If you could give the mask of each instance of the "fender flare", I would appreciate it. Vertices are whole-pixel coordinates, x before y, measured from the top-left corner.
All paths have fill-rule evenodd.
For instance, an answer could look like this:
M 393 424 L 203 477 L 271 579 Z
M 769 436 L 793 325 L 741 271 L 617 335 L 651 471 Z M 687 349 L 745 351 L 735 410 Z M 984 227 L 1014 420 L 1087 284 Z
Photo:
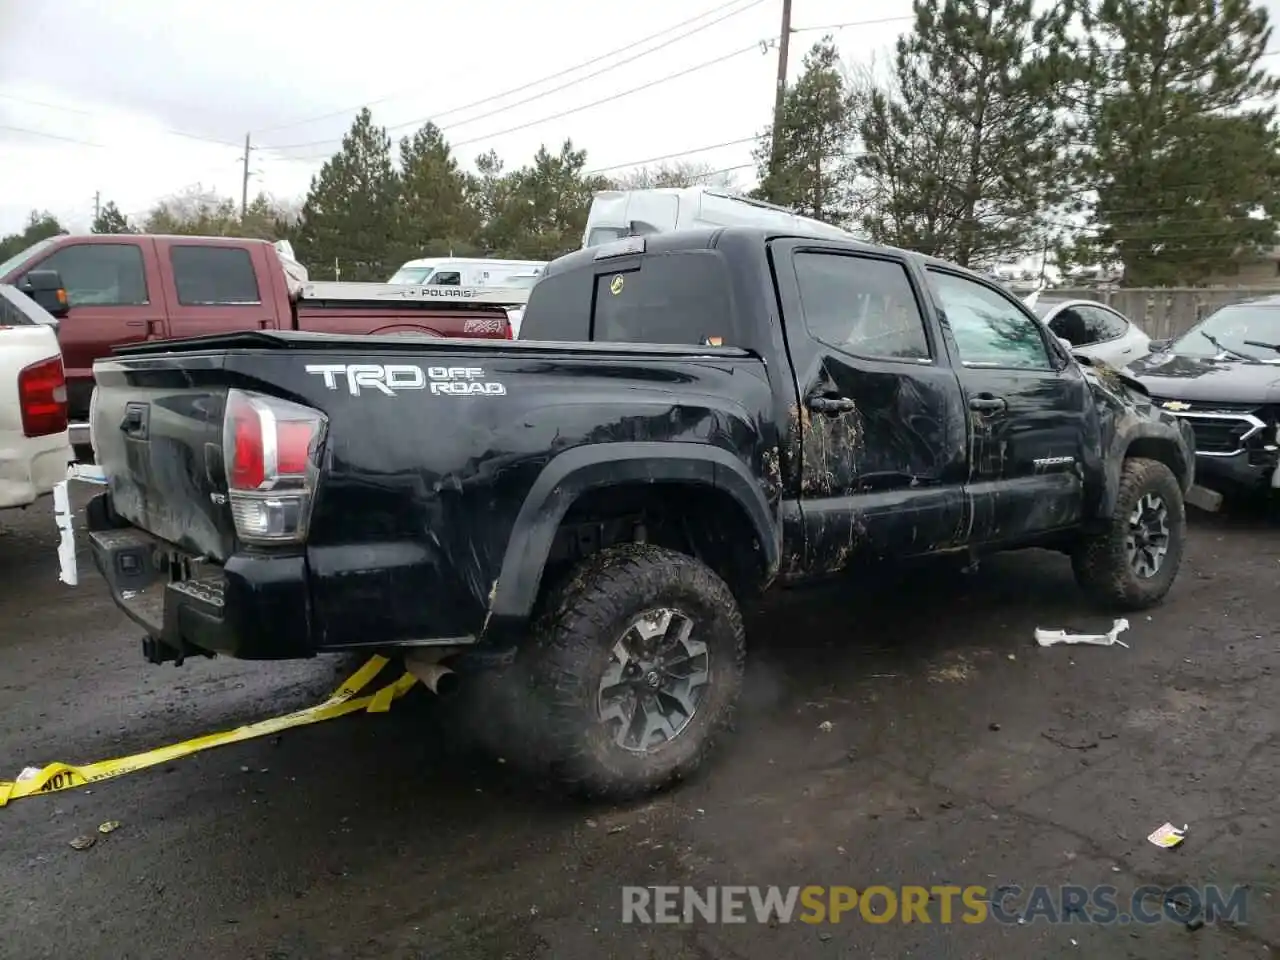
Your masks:
M 1101 519 L 1111 518 L 1118 496 L 1123 465 L 1133 444 L 1139 441 L 1151 441 L 1166 445 L 1170 448 L 1178 465 L 1173 469 L 1184 494 L 1194 481 L 1194 449 L 1187 451 L 1180 420 L 1169 423 L 1158 421 L 1134 421 L 1124 426 L 1113 438 L 1109 455 L 1105 462 L 1103 495 L 1098 504 L 1097 517 Z
M 490 609 L 491 616 L 519 620 L 528 619 L 536 601 L 544 567 L 557 529 L 572 503 L 586 491 L 627 483 L 681 482 L 699 484 L 725 492 L 745 511 L 763 548 L 768 577 L 778 570 L 781 551 L 781 528 L 775 521 L 762 488 L 743 463 L 726 450 L 703 444 L 668 442 L 624 442 L 577 446 L 553 458 L 543 469 L 526 496 L 512 528 Z

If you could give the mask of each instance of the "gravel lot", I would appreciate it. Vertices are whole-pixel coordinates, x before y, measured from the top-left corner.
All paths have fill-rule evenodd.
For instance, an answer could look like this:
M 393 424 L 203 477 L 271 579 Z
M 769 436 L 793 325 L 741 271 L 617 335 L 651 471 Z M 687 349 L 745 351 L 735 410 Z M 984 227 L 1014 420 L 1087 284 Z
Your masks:
M 699 779 L 648 802 L 624 808 L 589 807 L 535 791 L 496 756 L 448 739 L 428 693 L 410 696 L 389 714 L 355 716 L 199 755 L 88 789 L 22 800 L 0 811 L 0 957 L 164 958 L 633 958 L 924 957 L 1234 958 L 1280 956 L 1280 641 L 1280 525 L 1262 515 L 1195 516 L 1187 562 L 1168 602 L 1132 619 L 1126 648 L 1036 648 L 1034 627 L 1106 629 L 1111 619 L 1084 608 L 1063 557 L 1031 552 L 994 559 L 968 577 L 935 570 L 786 594 L 750 620 L 752 655 L 740 725 Z M 34 763 L 91 761 L 143 749 L 314 703 L 335 684 L 334 661 L 273 665 L 210 661 L 151 667 L 82 551 L 82 586 L 58 584 L 53 522 L 47 506 L 0 519 L 0 779 Z M 1247 884 L 1247 924 L 1161 925 L 866 923 L 852 914 L 837 925 L 626 925 L 621 922 L 622 885 L 874 884 L 1085 885 Z M 1191 827 L 1181 848 L 1161 851 L 1144 838 L 1166 820 Z M 124 824 L 83 853 L 68 843 L 110 819 Z

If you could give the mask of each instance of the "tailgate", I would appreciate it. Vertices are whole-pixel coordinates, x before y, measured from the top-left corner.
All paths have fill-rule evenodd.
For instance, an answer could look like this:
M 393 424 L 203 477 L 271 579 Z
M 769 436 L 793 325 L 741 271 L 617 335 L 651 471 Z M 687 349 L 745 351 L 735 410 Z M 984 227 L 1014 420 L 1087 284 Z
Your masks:
M 115 511 L 135 526 L 194 553 L 220 562 L 232 553 L 235 537 L 222 454 L 222 420 L 228 390 L 220 356 L 175 354 L 166 356 L 99 360 L 94 367 L 96 385 L 90 415 L 96 461 L 106 476 Z

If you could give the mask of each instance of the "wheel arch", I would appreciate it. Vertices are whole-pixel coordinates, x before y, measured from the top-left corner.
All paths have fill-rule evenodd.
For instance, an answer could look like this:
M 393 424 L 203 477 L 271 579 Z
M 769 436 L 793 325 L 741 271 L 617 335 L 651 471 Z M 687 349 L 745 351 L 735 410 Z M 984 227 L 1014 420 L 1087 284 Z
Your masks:
M 1122 432 L 1118 432 L 1106 463 L 1104 495 L 1099 501 L 1098 518 L 1109 518 L 1115 509 L 1125 461 L 1137 457 L 1149 459 L 1163 463 L 1172 471 L 1184 495 L 1194 481 L 1194 454 L 1187 451 L 1180 435 L 1175 433 L 1181 426 L 1152 421 L 1138 421 L 1129 423 Z
M 749 526 L 761 550 L 766 581 L 776 575 L 780 560 L 780 530 L 760 483 L 753 478 L 745 464 L 727 450 L 702 444 L 667 442 L 629 442 L 578 446 L 555 457 L 545 466 L 525 498 L 510 535 L 490 607 L 490 616 L 509 623 L 527 621 L 532 615 L 542 587 L 543 576 L 557 531 L 574 504 L 591 493 L 604 493 L 614 487 L 678 485 L 700 489 L 735 506 Z

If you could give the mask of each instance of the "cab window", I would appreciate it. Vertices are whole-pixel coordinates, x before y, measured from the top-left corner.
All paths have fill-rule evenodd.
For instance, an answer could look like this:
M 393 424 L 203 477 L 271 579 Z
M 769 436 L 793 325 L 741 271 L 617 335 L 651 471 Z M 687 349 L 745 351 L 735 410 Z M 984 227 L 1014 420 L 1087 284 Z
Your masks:
M 67 292 L 69 306 L 135 306 L 149 303 L 142 250 L 135 244 L 111 243 L 83 243 L 63 246 L 48 257 L 36 264 L 31 269 L 57 270 Z

